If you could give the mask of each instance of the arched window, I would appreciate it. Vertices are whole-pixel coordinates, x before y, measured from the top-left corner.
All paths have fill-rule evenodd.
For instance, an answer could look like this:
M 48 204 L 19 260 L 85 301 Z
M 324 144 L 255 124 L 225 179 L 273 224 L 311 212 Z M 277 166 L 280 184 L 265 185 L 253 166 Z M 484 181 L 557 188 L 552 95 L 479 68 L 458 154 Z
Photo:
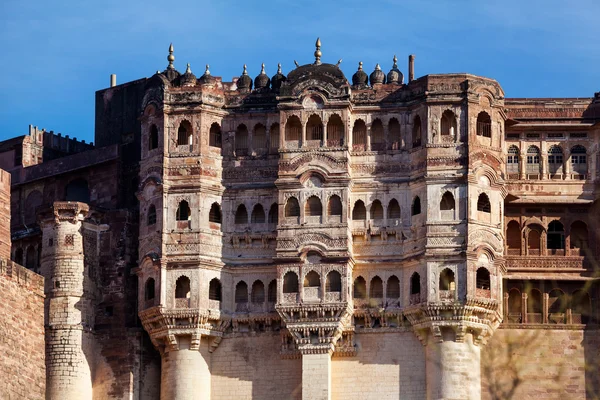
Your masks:
M 209 300 L 222 301 L 222 287 L 219 279 L 215 278 L 214 278 L 210 281 L 209 286 Z
M 247 224 L 248 222 L 248 213 L 246 208 L 244 204 L 240 204 L 237 209 L 235 215 L 234 223 L 237 224 Z
M 335 271 L 330 271 L 332 272 L 329 272 L 326 278 L 326 292 L 341 292 L 341 276 L 339 272 Z
M 301 140 L 302 134 L 302 125 L 299 118 L 293 115 L 289 117 L 286 123 L 285 130 L 285 141 L 297 141 Z
M 363 201 L 359 200 L 355 203 L 352 214 L 352 219 L 355 220 L 366 220 L 366 208 Z
M 377 276 L 376 276 L 371 280 L 370 285 L 370 298 L 383 298 L 383 283 L 381 278 Z
M 549 294 L 548 301 L 548 312 L 551 314 L 560 314 L 565 313 L 568 305 L 567 299 L 563 291 L 559 289 L 555 288 L 556 289 L 551 290 Z
M 353 149 L 358 151 L 362 151 L 366 150 L 367 139 L 366 130 L 366 124 L 361 118 L 355 121 L 353 129 L 352 136 Z
M 420 294 L 420 286 L 421 286 L 419 273 L 415 272 L 411 275 L 410 286 L 410 294 L 412 295 L 416 294 Z
M 530 226 L 530 230 L 528 236 L 528 255 L 540 255 L 541 245 L 541 237 L 542 229 L 538 225 Z
M 371 150 L 378 151 L 385 150 L 385 139 L 383 123 L 380 119 L 376 119 L 372 122 L 371 129 Z
M 563 152 L 560 146 L 554 145 L 549 149 L 548 154 L 548 163 L 549 171 L 551 175 L 562 174 L 563 172 Z
M 588 248 L 589 239 L 588 234 L 588 230 L 587 226 L 584 222 L 580 221 L 576 221 L 571 224 L 570 233 L 570 245 L 571 249 L 584 249 Z
M 187 201 L 183 200 L 179 203 L 176 214 L 176 220 L 179 221 L 186 221 L 191 219 L 191 213 L 190 208 Z
M 453 271 L 447 268 L 446 268 L 440 273 L 439 284 L 439 290 L 440 290 L 449 291 L 447 290 L 454 291 L 455 289 L 455 276 Z
M 476 289 L 490 290 L 491 288 L 490 274 L 487 268 L 481 267 L 477 269 L 476 274 Z
M 342 205 L 340 197 L 336 195 L 333 195 L 329 198 L 328 203 L 328 210 L 327 212 L 329 216 L 341 216 L 342 214 Z
M 520 168 L 519 159 L 520 151 L 517 146 L 511 145 L 508 150 L 507 163 L 506 167 L 508 175 L 516 175 L 510 178 L 514 179 L 518 179 L 518 175 L 520 172 Z
M 316 114 L 312 114 L 309 118 L 307 122 L 306 131 L 308 140 L 319 140 L 319 141 L 323 139 L 323 124 L 320 117 Z
M 513 287 L 509 292 L 508 305 L 509 322 L 520 322 L 521 312 L 521 308 L 522 296 L 519 290 Z M 514 318 L 510 318 L 511 315 Z
M 390 150 L 399 150 L 401 147 L 401 135 L 400 122 L 395 118 L 391 118 L 388 125 L 389 138 Z
M 413 121 L 412 138 L 412 145 L 413 147 L 417 147 L 421 146 L 422 142 L 422 129 L 420 116 L 417 115 L 414 119 Z
M 32 190 L 27 196 L 25 203 L 24 212 L 25 224 L 30 225 L 35 224 L 36 222 L 38 208 L 42 205 L 43 201 L 43 196 L 41 192 L 37 190 Z
M 178 299 L 190 298 L 190 280 L 187 276 L 182 276 L 177 279 L 176 283 L 175 296 Z
M 293 272 L 289 271 L 284 275 L 283 286 L 283 293 L 297 293 L 299 285 L 298 280 L 298 276 Z
M 242 124 L 238 126 L 238 127 L 235 133 L 235 148 L 236 156 L 244 156 L 248 155 L 248 130 L 246 125 Z
M 271 125 L 270 132 L 270 153 L 273 154 L 278 154 L 280 135 L 280 127 L 278 123 L 275 123 Z
M 374 200 L 371 206 L 370 213 L 370 219 L 375 220 L 382 220 L 384 217 L 384 212 L 383 207 L 380 201 L 378 200 Z
M 88 183 L 85 179 L 79 178 L 70 182 L 66 187 L 66 192 L 65 201 L 74 201 L 86 203 L 90 203 L 90 196 L 88 187 Z
M 14 258 L 14 262 L 20 265 L 23 265 L 23 249 L 21 248 L 17 248 L 15 252 Z
M 236 304 L 247 303 L 248 301 L 248 288 L 247 284 L 243 281 L 241 281 L 237 283 L 235 290 L 235 302 Z
M 154 205 L 150 205 L 147 215 L 147 225 L 150 226 L 155 224 L 157 220 L 157 217 L 156 208 Z
M 477 205 L 477 211 L 488 213 L 491 213 L 491 206 L 489 198 L 486 193 L 481 193 L 478 198 Z
M 153 124 L 152 124 L 150 128 L 149 134 L 148 145 L 148 149 L 151 150 L 158 148 L 158 135 L 159 135 L 157 126 Z
M 491 117 L 487 113 L 482 111 L 478 114 L 477 121 L 476 132 L 477 130 L 477 136 L 481 136 L 491 138 L 491 124 L 492 126 Z
M 455 200 L 453 195 L 449 192 L 445 192 L 440 202 L 441 219 L 450 220 L 454 219 L 455 204 Z
M 386 298 L 391 299 L 396 299 L 400 298 L 400 283 L 398 278 L 394 275 L 392 275 L 392 276 L 388 278 L 386 286 Z
M 251 296 L 251 302 L 254 303 L 264 303 L 265 299 L 265 290 L 263 282 L 259 280 L 258 280 L 253 283 L 252 287 Z
M 177 143 L 178 146 L 185 145 L 192 145 L 192 126 L 189 121 L 182 121 L 179 126 L 178 130 Z
M 452 138 L 456 136 L 457 127 L 457 123 L 455 115 L 452 111 L 448 110 L 443 112 L 441 122 L 441 136 L 448 136 Z
M 268 218 L 268 223 L 271 224 L 277 224 L 278 222 L 278 207 L 276 203 L 274 203 L 270 208 Z
M 508 223 L 506 233 L 506 241 L 508 248 L 510 254 L 519 254 L 521 247 L 521 232 L 519 224 L 517 221 L 513 220 Z M 510 251 L 513 250 L 513 252 Z
M 321 283 L 319 274 L 315 271 L 311 271 L 305 276 L 303 286 L 306 287 L 320 287 Z
M 300 215 L 300 209 L 298 201 L 295 197 L 291 197 L 287 200 L 284 211 L 285 213 L 285 217 L 299 217 Z
M 155 298 L 155 281 L 153 278 L 149 278 L 146 282 L 145 287 L 145 300 L 151 300 Z
M 587 174 L 587 158 L 585 146 L 577 145 L 571 149 L 571 159 L 572 169 L 573 173 L 581 175 Z
M 328 146 L 335 147 L 344 145 L 344 125 L 340 116 L 336 114 L 330 116 L 327 126 L 327 130 Z
M 211 124 L 210 130 L 209 133 L 209 146 L 219 148 L 223 147 L 222 146 L 222 136 L 221 129 L 218 123 L 214 122 L 216 123 Z
M 265 221 L 265 212 L 263 206 L 260 204 L 256 204 L 253 209 L 251 216 L 251 223 L 255 224 L 256 223 L 264 223 Z
M 531 314 L 542 314 L 542 295 L 540 291 L 536 289 L 532 289 L 528 294 L 527 303 L 527 312 Z M 537 318 L 533 317 L 530 321 L 528 317 L 528 322 L 536 323 L 541 323 L 541 316 Z
M 33 271 L 36 269 L 36 252 L 34 246 L 31 245 L 27 247 L 25 265 L 26 268 Z
M 275 303 L 277 300 L 277 280 L 273 280 L 269 283 L 268 288 L 267 301 L 270 303 Z
M 355 279 L 353 287 L 353 298 L 360 299 L 365 299 L 367 291 L 366 290 L 366 282 L 364 278 L 360 276 Z
M 565 249 L 565 235 L 564 228 L 562 223 L 556 220 L 550 222 L 548 227 L 547 240 L 547 249 Z
M 527 160 L 527 165 L 526 170 L 527 174 L 540 174 L 540 158 L 539 153 L 540 155 L 539 149 L 535 146 L 529 146 L 526 154 Z
M 392 199 L 389 203 L 388 208 L 388 219 L 400 219 L 401 217 L 401 210 L 398 202 L 396 199 Z
M 420 198 L 417 196 L 416 196 L 413 201 L 411 212 L 412 216 L 419 215 L 421 212 L 421 205 Z
M 309 197 L 305 204 L 305 215 L 308 216 L 321 216 L 322 214 L 322 205 L 320 199 L 316 196 L 313 196 Z
M 257 124 L 254 128 L 253 136 L 252 141 L 252 147 L 254 152 L 259 153 L 265 153 L 267 146 L 267 142 L 266 127 L 262 124 Z
M 209 222 L 215 223 L 219 223 L 220 224 L 222 220 L 222 217 L 221 208 L 219 204 L 215 202 L 211 206 L 209 213 Z

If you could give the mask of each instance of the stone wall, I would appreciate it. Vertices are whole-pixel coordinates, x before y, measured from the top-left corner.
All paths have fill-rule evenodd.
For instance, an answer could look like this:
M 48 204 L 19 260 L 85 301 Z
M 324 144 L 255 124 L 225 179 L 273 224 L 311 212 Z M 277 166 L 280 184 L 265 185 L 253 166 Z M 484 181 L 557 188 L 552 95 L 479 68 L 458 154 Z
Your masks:
M 0 258 L 10 259 L 11 245 L 10 220 L 11 215 L 10 210 L 10 190 L 11 178 L 9 173 L 3 170 L 0 170 L 0 219 L 2 222 L 0 225 Z
M 0 355 L 0 379 L 3 383 L 0 387 L 0 398 L 7 400 L 25 399 L 29 400 L 44 399 L 46 378 L 44 343 L 44 281 L 41 276 L 5 259 L 0 258 Z

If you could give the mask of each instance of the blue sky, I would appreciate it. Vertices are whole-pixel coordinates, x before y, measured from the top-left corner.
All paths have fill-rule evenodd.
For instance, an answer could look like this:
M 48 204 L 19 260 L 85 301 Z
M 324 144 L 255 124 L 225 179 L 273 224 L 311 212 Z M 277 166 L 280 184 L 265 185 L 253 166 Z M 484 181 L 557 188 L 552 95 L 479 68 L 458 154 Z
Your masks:
M 342 68 L 349 79 L 362 59 L 369 74 L 378 62 L 386 72 L 391 68 L 393 54 L 398 54 L 400 70 L 407 76 L 407 54 L 416 54 L 416 77 L 431 73 L 467 72 L 493 78 L 499 81 L 508 97 L 591 97 L 600 87 L 599 0 L 558 1 L 550 0 L 492 1 L 471 0 L 365 1 L 211 1 L 167 2 L 107 0 L 94 2 L 68 1 L 55 2 L 2 0 L 0 4 L 0 46 L 3 55 L 0 69 L 4 78 L 0 107 L 0 140 L 26 133 L 29 124 L 89 141 L 94 140 L 94 91 L 108 87 L 110 73 L 117 73 L 118 84 L 150 75 L 165 68 L 168 44 L 174 42 L 177 68 L 183 72 L 188 61 L 198 77 L 209 63 L 212 74 L 227 80 L 240 74 L 245 62 L 252 77 L 257 75 L 263 61 L 270 76 L 276 72 L 277 62 L 282 62 L 284 74 L 294 67 L 293 59 L 302 64 L 313 61 L 314 43 L 317 36 L 322 39 L 323 62 L 334 63 L 343 58 Z

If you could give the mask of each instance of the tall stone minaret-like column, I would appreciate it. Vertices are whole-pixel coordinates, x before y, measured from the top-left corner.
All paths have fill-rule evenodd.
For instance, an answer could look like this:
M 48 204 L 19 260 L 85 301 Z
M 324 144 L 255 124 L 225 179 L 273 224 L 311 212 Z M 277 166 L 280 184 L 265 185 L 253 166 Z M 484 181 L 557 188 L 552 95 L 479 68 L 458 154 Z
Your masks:
M 92 399 L 92 383 L 89 354 L 93 313 L 90 296 L 85 289 L 87 276 L 84 263 L 82 223 L 89 210 L 88 204 L 74 202 L 55 202 L 50 210 L 39 217 L 42 230 L 42 246 L 41 272 L 45 279 L 46 366 L 47 370 L 46 400 L 79 400 Z

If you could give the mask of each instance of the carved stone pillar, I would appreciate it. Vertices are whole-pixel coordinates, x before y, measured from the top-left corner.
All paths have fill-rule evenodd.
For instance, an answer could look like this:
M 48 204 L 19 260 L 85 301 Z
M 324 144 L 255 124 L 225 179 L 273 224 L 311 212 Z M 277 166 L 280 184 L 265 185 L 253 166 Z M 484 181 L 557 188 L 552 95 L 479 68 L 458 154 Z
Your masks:
M 527 301 L 528 297 L 527 293 L 522 293 L 521 313 L 522 313 L 522 323 L 525 324 L 527 323 Z
M 371 129 L 371 124 L 370 124 L 366 126 L 366 140 L 367 138 L 366 149 L 367 151 L 371 151 Z
M 541 160 L 541 179 L 544 180 L 548 179 L 548 157 L 547 152 L 543 151 L 542 151 L 540 155 Z
M 543 323 L 547 325 L 548 321 L 549 295 L 548 293 L 543 293 L 542 304 L 543 319 Z

